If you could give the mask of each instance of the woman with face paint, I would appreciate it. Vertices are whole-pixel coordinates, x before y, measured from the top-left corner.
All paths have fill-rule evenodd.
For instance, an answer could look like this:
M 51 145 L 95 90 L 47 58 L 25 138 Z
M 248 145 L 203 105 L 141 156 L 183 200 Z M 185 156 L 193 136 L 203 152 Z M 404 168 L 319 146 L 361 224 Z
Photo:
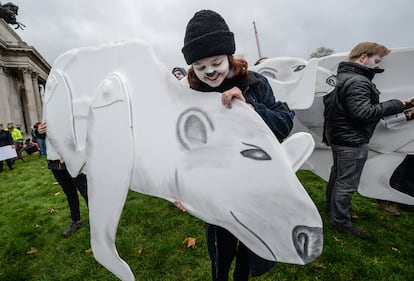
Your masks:
M 276 102 L 271 88 L 266 78 L 258 73 L 248 71 L 248 65 L 246 61 L 234 57 L 235 47 L 234 35 L 230 30 L 223 18 L 215 12 L 210 10 L 201 10 L 189 21 L 186 30 L 182 51 L 187 64 L 191 65 L 188 74 L 188 81 L 191 88 L 198 91 L 207 92 L 222 92 L 221 103 L 231 109 L 233 99 L 238 99 L 246 103 L 259 114 L 278 139 L 281 142 L 291 131 L 293 124 L 287 104 Z M 235 281 L 248 280 L 249 275 L 258 276 L 263 274 L 272 268 L 274 262 L 265 260 L 256 255 L 247 248 L 234 236 L 224 228 L 206 223 L 206 237 L 209 255 L 212 261 L 212 280 L 227 280 L 232 262 L 236 256 L 236 263 L 233 275 Z M 184 211 L 185 207 L 176 201 L 176 206 Z

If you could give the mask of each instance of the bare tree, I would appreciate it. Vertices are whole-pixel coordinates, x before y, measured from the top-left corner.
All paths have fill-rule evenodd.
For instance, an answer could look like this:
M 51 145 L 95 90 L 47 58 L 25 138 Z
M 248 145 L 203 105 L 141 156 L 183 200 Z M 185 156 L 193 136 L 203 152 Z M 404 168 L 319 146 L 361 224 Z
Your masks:
M 326 56 L 328 56 L 335 53 L 335 51 L 333 49 L 325 47 L 322 46 L 322 47 L 317 48 L 316 51 L 315 51 L 310 54 L 310 58 L 318 58 Z

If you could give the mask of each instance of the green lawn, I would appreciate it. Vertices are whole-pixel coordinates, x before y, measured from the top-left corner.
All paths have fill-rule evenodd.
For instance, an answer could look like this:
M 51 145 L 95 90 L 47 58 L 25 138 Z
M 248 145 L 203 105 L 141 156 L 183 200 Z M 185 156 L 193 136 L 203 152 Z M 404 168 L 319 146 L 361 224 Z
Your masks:
M 96 262 L 90 250 L 87 210 L 85 203 L 81 201 L 82 215 L 86 225 L 72 236 L 66 239 L 62 237 L 62 232 L 70 221 L 69 211 L 65 196 L 47 168 L 46 159 L 33 155 L 26 158 L 27 162 L 17 161 L 12 172 L 5 166 L 0 178 L 0 280 L 42 280 L 46 281 L 67 280 L 117 280 L 114 275 Z M 388 216 L 379 211 L 375 200 L 362 197 L 356 194 L 353 201 L 353 210 L 360 218 L 353 220 L 356 226 L 369 231 L 373 237 L 369 240 L 362 240 L 339 233 L 330 228 L 328 217 L 322 210 L 321 215 L 325 225 L 324 232 L 324 249 L 322 255 L 314 262 L 304 266 L 278 263 L 269 273 L 253 280 L 267 281 L 274 280 L 414 280 L 414 215 L 402 211 L 399 217 Z M 117 247 L 120 255 L 130 266 L 137 280 L 210 280 L 210 267 L 204 237 L 204 225 L 202 221 L 178 210 L 170 203 L 164 200 L 130 192 L 125 205 L 117 234 Z M 324 206 L 325 182 L 310 172 L 300 171 L 298 176 L 320 211 Z M 183 241 L 187 237 L 197 238 L 197 249 L 187 248 Z

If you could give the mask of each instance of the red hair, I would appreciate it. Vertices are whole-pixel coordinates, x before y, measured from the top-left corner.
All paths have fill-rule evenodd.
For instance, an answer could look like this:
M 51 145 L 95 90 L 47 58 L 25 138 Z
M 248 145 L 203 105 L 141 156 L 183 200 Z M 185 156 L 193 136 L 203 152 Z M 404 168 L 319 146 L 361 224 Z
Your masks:
M 232 55 L 228 55 L 229 65 L 230 71 L 232 71 L 233 72 L 231 78 L 232 78 L 236 77 L 240 75 L 243 76 L 247 76 L 248 74 L 248 64 L 246 60 L 240 58 L 236 58 Z M 188 71 L 188 81 L 191 88 L 197 88 L 200 83 L 202 83 L 198 77 L 196 75 L 192 66 L 191 66 L 189 70 Z

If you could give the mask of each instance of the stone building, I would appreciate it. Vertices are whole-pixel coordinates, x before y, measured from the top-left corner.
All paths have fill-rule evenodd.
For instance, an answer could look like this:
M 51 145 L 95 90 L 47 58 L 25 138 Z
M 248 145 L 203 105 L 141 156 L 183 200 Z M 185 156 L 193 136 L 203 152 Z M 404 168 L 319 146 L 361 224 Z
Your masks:
M 30 133 L 32 124 L 42 120 L 42 108 L 43 104 L 42 95 L 48 75 L 52 66 L 40 55 L 34 47 L 29 45 L 23 41 L 10 25 L 6 23 L 3 19 L 0 19 L 0 122 L 6 126 L 8 122 L 13 122 L 24 133 Z

